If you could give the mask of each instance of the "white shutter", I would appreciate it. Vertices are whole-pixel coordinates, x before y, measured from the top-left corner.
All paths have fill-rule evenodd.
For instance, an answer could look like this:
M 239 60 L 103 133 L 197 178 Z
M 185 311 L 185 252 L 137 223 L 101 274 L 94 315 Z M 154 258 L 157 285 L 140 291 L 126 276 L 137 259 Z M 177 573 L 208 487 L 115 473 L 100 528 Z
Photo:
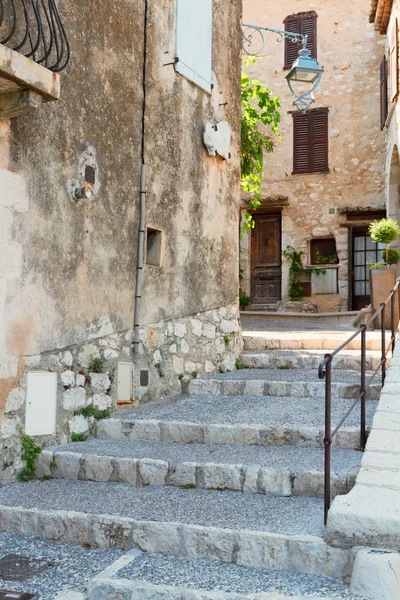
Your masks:
M 336 268 L 331 269 L 327 269 L 325 274 L 318 274 L 312 273 L 312 294 L 338 294 L 338 272 Z
M 398 94 L 398 27 L 398 23 L 396 19 L 389 36 L 389 96 L 390 102 L 393 102 L 396 98 Z
M 212 0 L 177 0 L 176 61 L 175 70 L 207 92 L 211 94 L 212 72 Z

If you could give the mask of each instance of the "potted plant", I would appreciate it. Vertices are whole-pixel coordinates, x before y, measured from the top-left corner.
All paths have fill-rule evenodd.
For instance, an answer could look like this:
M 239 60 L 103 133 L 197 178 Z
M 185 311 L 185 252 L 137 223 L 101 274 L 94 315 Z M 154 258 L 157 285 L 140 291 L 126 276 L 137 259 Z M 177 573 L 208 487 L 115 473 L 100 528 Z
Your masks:
M 373 241 L 387 245 L 386 249 L 382 251 L 382 262 L 375 263 L 371 261 L 367 263 L 371 270 L 371 303 L 374 311 L 378 309 L 380 304 L 384 302 L 395 285 L 397 272 L 396 268 L 390 268 L 400 263 L 400 253 L 396 250 L 389 247 L 390 243 L 394 242 L 400 234 L 400 227 L 396 220 L 390 219 L 384 219 L 372 222 L 369 227 L 369 233 Z M 391 308 L 389 303 L 385 317 L 385 324 L 386 328 L 390 328 L 391 322 Z M 396 305 L 395 319 L 398 319 L 398 308 Z M 380 328 L 380 319 L 378 318 L 376 325 Z

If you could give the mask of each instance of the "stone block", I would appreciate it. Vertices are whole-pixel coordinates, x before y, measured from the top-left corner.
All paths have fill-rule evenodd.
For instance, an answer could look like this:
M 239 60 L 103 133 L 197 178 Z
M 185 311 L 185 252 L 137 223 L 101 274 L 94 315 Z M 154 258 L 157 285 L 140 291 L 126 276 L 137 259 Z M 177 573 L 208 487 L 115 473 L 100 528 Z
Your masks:
M 74 372 L 70 370 L 65 370 L 61 375 L 61 380 L 64 386 L 68 386 L 70 387 L 75 385 L 75 374 Z
M 233 395 L 241 395 L 244 393 L 245 381 L 236 380 L 232 379 L 232 380 L 217 381 L 221 384 L 219 387 L 220 391 L 218 392 L 228 396 Z
M 245 382 L 244 387 L 244 395 L 251 396 L 263 396 L 264 394 L 264 381 L 262 380 L 250 380 Z
M 146 458 L 138 461 L 139 468 L 139 472 L 144 484 L 155 485 L 165 485 L 165 479 L 168 473 L 168 463 L 164 461 L 160 460 L 150 459 Z
M 350 589 L 353 594 L 371 600 L 393 600 L 400 597 L 400 554 L 383 550 L 364 548 L 359 550 L 356 556 L 350 584 Z
M 90 426 L 89 423 L 88 419 L 86 418 L 82 415 L 77 415 L 68 421 L 69 429 L 70 433 L 82 433 L 87 434 L 89 431 Z
M 243 486 L 243 492 L 258 493 L 259 491 L 258 481 L 260 474 L 260 467 L 251 466 L 246 469 L 245 474 L 245 478 Z
M 179 375 L 183 374 L 184 370 L 184 361 L 182 357 L 178 356 L 173 356 L 173 368 L 175 375 Z
M 104 482 L 109 480 L 113 470 L 111 458 L 103 456 L 93 455 L 86 456 L 84 461 L 85 475 L 86 479 L 95 481 Z
M 196 379 L 191 380 L 189 384 L 188 390 L 189 394 L 195 395 L 199 394 L 212 395 L 218 395 L 222 393 L 222 381 L 210 379 Z
M 130 483 L 132 485 L 136 485 L 137 479 L 136 472 L 137 464 L 137 460 L 133 458 L 117 458 L 118 472 L 119 480 L 121 481 Z
M 12 412 L 16 412 L 25 404 L 25 400 L 26 396 L 24 388 L 15 388 L 8 394 L 5 410 L 6 413 Z
M 107 394 L 103 393 L 99 393 L 94 395 L 93 396 L 90 403 L 98 409 L 103 411 L 108 409 L 111 408 L 112 404 L 112 397 Z
M 118 353 L 117 351 L 113 349 L 108 348 L 104 350 L 104 358 L 107 360 L 114 359 L 118 358 Z
M 238 534 L 238 547 L 236 559 L 236 564 L 251 567 L 275 570 L 288 570 L 288 545 L 286 536 L 278 534 L 269 534 L 264 532 L 248 531 L 240 531 Z
M 160 441 L 160 427 L 158 422 L 154 421 L 138 420 L 139 421 L 134 421 L 132 429 L 129 436 L 129 439 L 134 440 L 139 440 Z
M 132 528 L 134 521 L 129 518 L 104 515 L 97 515 L 91 519 L 93 519 L 92 526 L 92 532 L 93 544 L 105 548 L 116 548 L 129 549 L 128 542 L 131 535 Z
M 73 363 L 73 356 L 71 352 L 69 351 L 65 351 L 62 356 L 61 361 L 64 365 L 68 367 L 72 367 Z
M 224 464 L 206 463 L 201 468 L 202 478 L 202 485 L 207 489 L 226 489 L 240 491 L 242 487 L 241 479 L 242 475 L 242 465 L 230 465 Z
M 209 323 L 205 323 L 204 322 L 202 335 L 208 339 L 215 339 L 216 337 L 216 329 L 215 325 Z
M 203 329 L 203 325 L 201 321 L 197 319 L 191 319 L 191 321 L 190 321 L 193 334 L 199 337 L 202 335 Z
M 99 358 L 100 354 L 99 350 L 96 345 L 91 343 L 91 344 L 86 345 L 82 350 L 79 355 L 79 362 L 82 367 L 87 368 L 89 367 L 89 364 L 92 358 Z
M 179 338 L 183 338 L 186 334 L 187 332 L 187 328 L 185 324 L 181 323 L 175 323 L 174 326 L 174 335 Z
M 237 532 L 230 530 L 192 525 L 184 525 L 180 527 L 181 537 L 183 541 L 184 551 L 182 554 L 191 558 L 205 558 L 229 563 L 234 561 L 234 553 L 237 546 Z
M 196 463 L 192 462 L 188 462 L 179 464 L 170 471 L 169 481 L 170 485 L 175 486 L 184 486 L 190 484 L 196 485 Z
M 39 513 L 37 509 L 27 509 L 19 507 L 4 506 L 2 505 L 0 509 L 0 531 L 17 533 L 25 535 L 36 536 L 40 535 L 38 517 Z
M 263 493 L 284 496 L 291 496 L 291 487 L 290 472 L 286 470 L 275 469 L 271 468 L 260 468 L 260 491 Z
M 136 547 L 145 552 L 155 552 L 165 554 L 181 555 L 182 553 L 179 531 L 176 523 L 168 522 L 137 521 L 132 524 L 131 534 L 129 540 L 128 547 L 132 548 Z
M 297 572 L 330 577 L 345 577 L 350 575 L 352 567 L 351 552 L 338 548 L 334 548 L 329 546 L 320 538 L 312 536 L 290 536 L 288 543 L 288 555 L 289 569 Z
M 82 455 L 77 453 L 71 452 L 56 452 L 53 458 L 56 463 L 56 467 L 52 470 L 52 474 L 56 477 L 66 479 L 77 479 L 79 473 Z
M 38 530 L 40 537 L 51 540 L 61 540 L 68 543 L 75 544 L 92 544 L 91 528 L 90 517 L 86 514 L 75 512 L 56 510 L 58 511 L 39 511 L 38 520 Z
M 241 425 L 204 425 L 204 439 L 205 443 L 226 445 L 233 444 L 244 444 L 248 445 L 257 444 L 260 438 L 260 431 L 257 427 Z
M 103 439 L 123 439 L 124 437 L 122 430 L 122 423 L 120 419 L 103 419 L 105 420 L 98 421 L 96 425 L 96 437 Z
M 76 388 L 71 388 L 67 390 L 63 393 L 62 404 L 64 410 L 69 411 L 73 411 L 84 406 L 86 403 L 86 393 L 84 389 L 80 387 Z
M 225 334 L 236 333 L 239 329 L 237 321 L 237 319 L 232 320 L 222 319 L 220 325 L 220 329 L 223 334 Z
M 51 463 L 53 459 L 53 451 L 43 450 L 42 451 L 37 458 L 36 463 L 35 474 L 38 479 L 51 476 Z
M 287 392 L 286 383 L 284 382 L 266 382 L 265 384 L 264 391 L 264 395 L 269 396 L 284 397 L 288 395 Z
M 161 435 L 161 441 L 176 442 L 183 443 L 202 442 L 203 436 L 203 426 L 185 422 L 171 421 L 164 421 L 159 423 Z
M 86 378 L 85 376 L 81 374 L 77 374 L 76 377 L 76 386 L 79 386 L 84 387 L 86 382 Z
M 101 393 L 106 392 L 110 389 L 111 383 L 109 377 L 107 373 L 88 373 L 91 380 L 91 386 L 94 391 L 101 394 Z
M 324 498 L 324 475 L 323 471 L 312 470 L 303 472 L 297 475 L 294 480 L 294 486 L 293 493 L 297 496 Z M 340 493 L 346 492 L 345 485 L 341 483 L 338 477 L 335 473 L 331 473 L 331 491 L 333 497 Z

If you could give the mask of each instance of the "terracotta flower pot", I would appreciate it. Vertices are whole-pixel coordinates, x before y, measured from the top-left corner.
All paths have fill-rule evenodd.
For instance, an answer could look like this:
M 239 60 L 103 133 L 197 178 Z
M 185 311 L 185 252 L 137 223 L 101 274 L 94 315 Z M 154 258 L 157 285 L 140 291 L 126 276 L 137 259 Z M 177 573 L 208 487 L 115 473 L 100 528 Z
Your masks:
M 394 287 L 396 280 L 396 268 L 390 268 L 388 269 L 371 269 L 371 302 L 374 313 L 378 309 L 381 303 L 385 302 L 390 292 Z M 386 307 L 385 312 L 385 328 L 389 330 L 391 329 L 391 303 L 389 302 Z M 395 304 L 395 328 L 399 318 L 399 308 L 397 302 Z M 375 327 L 381 327 L 381 314 L 375 321 Z

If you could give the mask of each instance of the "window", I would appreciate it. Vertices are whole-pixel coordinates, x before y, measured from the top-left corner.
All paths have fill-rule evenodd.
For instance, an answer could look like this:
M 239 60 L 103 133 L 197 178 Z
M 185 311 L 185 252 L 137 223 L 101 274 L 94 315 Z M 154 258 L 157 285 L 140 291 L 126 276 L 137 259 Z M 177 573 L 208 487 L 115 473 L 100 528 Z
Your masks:
M 175 70 L 183 76 L 207 92 L 211 94 L 212 84 L 212 0 L 177 0 L 176 54 Z
M 312 265 L 320 265 L 335 264 L 339 263 L 336 248 L 335 238 L 330 238 L 328 239 L 317 239 L 311 240 L 310 247 L 310 256 Z
M 388 114 L 388 92 L 387 69 L 387 63 L 385 55 L 381 61 L 380 70 L 380 118 L 381 130 L 384 128 Z
M 293 174 L 321 172 L 328 172 L 328 108 L 321 108 L 309 111 L 305 113 L 299 112 L 293 113 L 294 129 L 294 143 Z
M 295 14 L 287 17 L 284 21 L 285 31 L 307 35 L 307 47 L 311 52 L 310 57 L 317 59 L 317 13 L 314 11 Z M 285 48 L 284 69 L 291 69 L 293 62 L 298 58 L 298 53 L 302 46 L 300 42 L 293 42 L 289 39 L 285 39 Z
M 394 102 L 398 95 L 399 90 L 398 85 L 398 23 L 396 19 L 394 24 L 389 34 L 388 39 L 388 59 L 389 73 L 388 86 L 389 96 L 390 102 Z
M 146 256 L 146 264 L 156 266 L 162 266 L 163 250 L 163 234 L 161 230 L 155 229 L 147 226 L 147 233 Z

